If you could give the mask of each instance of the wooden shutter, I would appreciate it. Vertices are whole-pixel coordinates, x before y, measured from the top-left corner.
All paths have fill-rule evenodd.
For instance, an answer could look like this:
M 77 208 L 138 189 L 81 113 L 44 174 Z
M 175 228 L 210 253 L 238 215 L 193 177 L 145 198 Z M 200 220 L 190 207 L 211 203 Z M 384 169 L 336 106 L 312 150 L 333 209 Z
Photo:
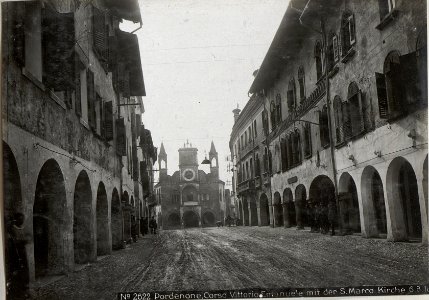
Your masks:
M 349 103 L 347 102 L 342 102 L 342 106 L 343 124 L 342 123 L 343 127 L 344 140 L 348 140 L 351 138 L 352 134 L 351 122 L 350 118 L 350 114 Z
M 94 130 L 96 129 L 96 120 L 95 101 L 96 95 L 95 91 L 94 80 L 94 76 L 93 72 L 89 69 L 88 68 L 86 72 L 87 86 L 87 94 L 88 114 L 88 122 L 91 128 Z
M 122 96 L 126 98 L 130 98 L 129 76 L 129 72 L 125 63 L 126 62 L 120 62 L 118 66 L 118 89 L 121 94 L 122 92 Z
M 281 168 L 282 172 L 285 172 L 286 170 L 286 160 L 285 145 L 285 140 L 283 139 L 282 138 L 280 144 L 281 160 Z
M 92 22 L 93 38 L 93 45 L 96 53 L 104 69 L 107 69 L 109 52 L 108 41 L 108 28 L 105 21 L 106 17 L 105 13 L 93 6 Z
M 75 84 L 75 55 L 74 46 L 75 42 L 74 19 L 74 13 L 64 13 L 62 14 L 48 8 L 44 8 L 42 16 L 42 28 L 43 34 L 42 38 L 43 52 L 43 81 L 44 85 L 56 91 L 62 91 L 68 88 L 73 88 Z
M 119 156 L 127 156 L 126 136 L 124 119 L 122 118 L 116 120 L 116 151 Z
M 12 23 L 12 55 L 14 59 L 20 67 L 25 67 L 25 3 L 21 1 L 17 2 L 12 2 L 8 4 L 10 6 L 12 18 L 13 18 Z
M 287 101 L 289 110 L 292 110 L 294 106 L 294 95 L 293 90 L 288 90 L 287 93 Z
M 387 94 L 386 83 L 385 75 L 381 73 L 375 73 L 378 101 L 379 111 L 379 115 L 381 119 L 388 119 L 389 115 L 388 104 Z
M 118 55 L 117 50 L 118 45 L 117 44 L 117 37 L 115 36 L 109 36 L 108 43 L 108 70 L 113 73 L 117 66 Z
M 410 104 L 415 103 L 420 96 L 418 93 L 418 86 L 419 82 L 418 78 L 417 57 L 416 52 L 412 52 L 405 55 L 400 56 L 400 61 L 402 81 L 404 86 L 404 93 L 407 101 L 406 102 Z
M 389 12 L 388 0 L 378 0 L 379 4 L 380 20 L 382 20 Z
M 105 114 L 104 121 L 104 130 L 105 138 L 108 142 L 109 141 L 113 139 L 113 102 L 111 101 L 109 101 L 104 103 L 104 116 Z

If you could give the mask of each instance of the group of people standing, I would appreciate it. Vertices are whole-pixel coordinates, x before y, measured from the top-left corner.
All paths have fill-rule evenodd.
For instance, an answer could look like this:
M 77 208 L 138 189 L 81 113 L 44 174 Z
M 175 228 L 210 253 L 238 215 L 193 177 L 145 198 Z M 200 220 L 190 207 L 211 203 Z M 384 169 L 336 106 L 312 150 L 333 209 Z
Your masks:
M 323 234 L 327 234 L 330 232 L 331 235 L 335 235 L 335 228 L 337 225 L 337 209 L 335 199 L 326 199 L 314 200 L 310 199 L 308 202 L 307 213 L 308 222 L 311 228 L 311 232 L 315 233 L 319 232 Z

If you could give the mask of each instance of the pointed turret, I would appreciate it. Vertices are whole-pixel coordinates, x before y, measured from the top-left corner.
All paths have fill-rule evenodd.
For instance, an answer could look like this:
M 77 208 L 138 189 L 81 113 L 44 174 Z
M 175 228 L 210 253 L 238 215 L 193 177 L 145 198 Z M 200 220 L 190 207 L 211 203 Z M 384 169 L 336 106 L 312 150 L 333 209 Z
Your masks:
M 167 175 L 167 154 L 164 147 L 163 143 L 161 143 L 161 144 L 158 156 L 158 160 L 160 179 Z
M 208 153 L 213 154 L 217 154 L 217 152 L 214 145 L 214 143 L 212 140 L 211 145 L 210 152 Z
M 210 153 L 209 151 L 210 168 L 210 172 L 216 176 L 218 179 L 219 175 L 218 158 L 218 154 L 215 148 L 213 141 L 211 143 Z

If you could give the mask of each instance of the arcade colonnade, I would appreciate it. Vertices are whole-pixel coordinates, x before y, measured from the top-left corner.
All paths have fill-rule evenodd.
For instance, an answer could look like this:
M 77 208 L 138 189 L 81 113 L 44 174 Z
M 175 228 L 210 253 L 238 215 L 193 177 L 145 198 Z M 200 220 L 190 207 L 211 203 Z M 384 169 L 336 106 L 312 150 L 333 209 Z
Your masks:
M 25 261 L 25 269 L 29 283 L 36 281 L 40 277 L 63 274 L 75 269 L 78 265 L 96 261 L 98 256 L 109 254 L 114 249 L 122 248 L 124 239 L 131 234 L 124 225 L 127 221 L 127 214 L 123 209 L 124 204 L 120 202 L 127 197 L 128 191 L 121 191 L 120 179 L 91 162 L 71 160 L 65 151 L 59 148 L 49 151 L 43 147 L 43 141 L 37 146 L 32 139 L 22 139 L 18 144 L 12 137 L 7 143 L 3 142 L 5 228 L 18 238 L 11 244 L 13 249 L 7 249 L 7 253 L 18 253 Z M 12 262 L 8 268 L 20 265 Z M 49 146 L 50 150 L 54 148 L 53 144 Z
M 404 156 L 398 156 L 374 165 L 367 165 L 351 170 L 344 170 L 338 173 L 339 212 L 337 216 L 344 229 L 350 233 L 359 233 L 364 237 L 371 238 L 375 237 L 384 238 L 391 241 L 418 241 L 426 244 L 428 240 L 428 196 L 427 192 L 428 170 L 428 157 L 427 152 L 416 151 L 413 155 Z M 286 185 L 283 190 L 272 190 L 272 204 L 263 192 L 257 200 L 247 196 L 242 196 L 237 204 L 242 225 L 251 226 L 296 227 L 301 230 L 306 226 L 310 226 L 309 205 L 316 203 L 324 205 L 335 199 L 335 191 L 332 177 L 327 174 L 301 180 L 292 185 Z

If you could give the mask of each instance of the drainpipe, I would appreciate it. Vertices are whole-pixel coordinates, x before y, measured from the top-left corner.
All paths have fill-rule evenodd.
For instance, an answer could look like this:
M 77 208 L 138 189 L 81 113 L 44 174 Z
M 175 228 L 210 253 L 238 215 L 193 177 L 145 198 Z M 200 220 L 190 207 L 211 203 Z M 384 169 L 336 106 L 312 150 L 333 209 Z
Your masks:
M 330 92 L 328 70 L 327 66 L 328 64 L 328 54 L 327 56 L 328 50 L 328 40 L 325 28 L 325 24 L 323 20 L 321 22 L 322 32 L 322 36 L 324 43 L 324 53 L 325 57 L 324 58 L 325 72 L 326 96 L 327 110 L 328 118 L 328 122 L 330 145 L 330 149 L 332 168 L 334 182 L 334 186 L 335 194 L 334 193 L 336 203 L 339 221 L 338 224 L 340 233 L 342 233 L 343 229 L 342 219 L 340 211 L 338 192 L 337 176 L 336 165 L 335 153 L 333 135 L 332 121 L 330 99 Z
M 309 29 L 322 35 L 322 38 L 324 45 L 323 49 L 324 53 L 324 62 L 325 70 L 324 74 L 325 78 L 326 98 L 328 121 L 330 153 L 332 166 L 332 170 L 334 182 L 334 191 L 335 201 L 337 206 L 337 210 L 339 222 L 338 222 L 340 233 L 343 231 L 342 217 L 341 217 L 338 194 L 337 175 L 336 167 L 335 152 L 333 138 L 332 118 L 331 114 L 330 97 L 329 79 L 327 66 L 328 60 L 327 52 L 328 48 L 328 39 L 325 28 L 325 24 L 322 17 L 321 22 L 321 31 L 319 31 L 306 25 L 302 22 L 302 18 L 309 5 L 312 0 L 308 0 L 308 1 L 304 8 L 301 12 L 299 19 L 300 24 L 304 27 Z M 300 10 L 294 9 L 298 11 Z

